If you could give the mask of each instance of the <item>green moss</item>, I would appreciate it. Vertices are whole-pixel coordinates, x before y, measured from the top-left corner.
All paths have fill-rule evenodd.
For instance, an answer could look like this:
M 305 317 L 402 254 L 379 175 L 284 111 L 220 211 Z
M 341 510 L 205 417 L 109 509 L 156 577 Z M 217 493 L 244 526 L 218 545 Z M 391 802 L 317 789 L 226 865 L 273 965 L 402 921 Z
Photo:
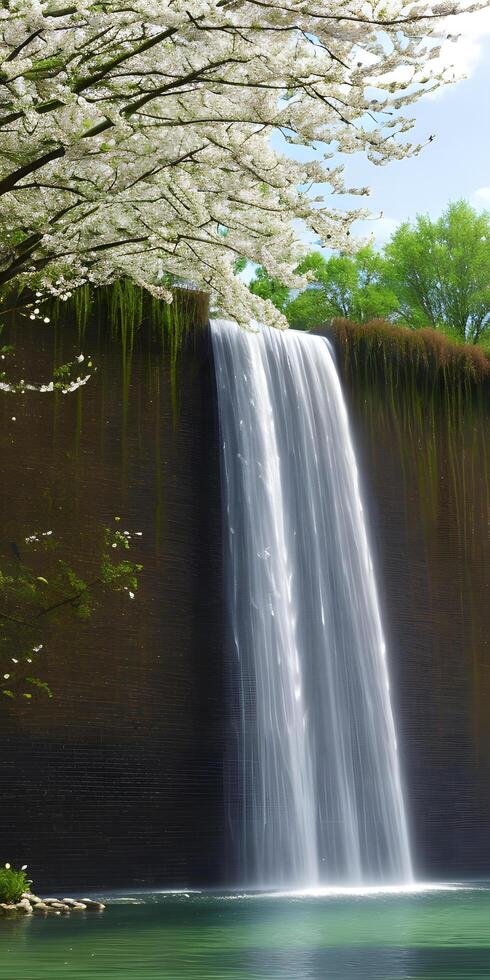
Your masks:
M 49 296 L 42 300 L 42 313 L 60 325 L 68 322 L 75 323 L 81 338 L 91 318 L 109 327 L 115 335 L 139 329 L 147 323 L 154 330 L 164 329 L 172 348 L 178 346 L 189 329 L 206 323 L 208 319 L 208 295 L 197 290 L 178 288 L 172 289 L 173 301 L 169 303 L 156 298 L 142 287 L 130 280 L 122 279 L 107 286 L 95 288 L 87 284 L 76 289 L 66 301 Z M 9 313 L 15 314 L 36 302 L 34 295 L 17 287 L 9 287 L 0 292 L 0 311 L 3 321 Z
M 107 286 L 94 288 L 87 284 L 77 288 L 65 302 L 54 296 L 38 301 L 33 294 L 13 286 L 0 292 L 0 329 L 8 321 L 19 324 L 19 314 L 25 313 L 26 309 L 40 302 L 42 307 L 41 317 L 47 316 L 55 326 L 58 336 L 62 335 L 64 326 L 75 324 L 81 348 L 84 344 L 86 330 L 90 322 L 98 323 L 100 332 L 109 331 L 121 358 L 123 401 L 123 411 L 127 412 L 133 350 L 136 332 L 146 330 L 153 340 L 157 340 L 169 364 L 172 402 L 175 422 L 178 417 L 180 396 L 178 380 L 179 357 L 183 346 L 190 334 L 208 322 L 208 295 L 196 290 L 178 288 L 172 289 L 173 301 L 169 303 L 155 297 L 142 287 L 127 279 L 121 279 Z
M 431 655 L 442 680 L 453 629 L 455 641 L 467 659 L 472 707 L 475 758 L 484 751 L 488 740 L 488 689 L 482 656 L 485 645 L 485 603 L 484 578 L 490 499 L 488 448 L 490 441 L 490 362 L 482 350 L 471 345 L 458 345 L 431 330 L 411 331 L 380 322 L 360 325 L 338 320 L 326 330 L 334 343 L 350 406 L 370 472 L 382 499 L 389 501 L 391 492 L 396 513 L 387 519 L 396 522 L 404 548 L 397 560 L 406 562 L 405 587 L 422 602 L 419 628 L 431 631 L 433 646 Z M 451 595 L 460 608 L 453 613 L 447 603 L 441 616 L 441 594 Z
M 475 521 L 467 500 L 477 500 L 482 512 L 490 506 L 489 493 L 487 439 L 490 386 L 490 361 L 482 350 L 472 345 L 457 344 L 433 330 L 411 330 L 379 321 L 361 325 L 337 319 L 329 329 L 351 397 L 369 430 L 371 439 L 386 439 L 386 445 L 396 445 L 403 472 L 405 487 L 415 482 L 425 534 L 435 526 L 447 504 L 444 494 L 450 493 L 460 546 L 467 551 L 478 546 L 473 530 Z M 484 500 L 481 495 L 481 486 L 486 487 Z

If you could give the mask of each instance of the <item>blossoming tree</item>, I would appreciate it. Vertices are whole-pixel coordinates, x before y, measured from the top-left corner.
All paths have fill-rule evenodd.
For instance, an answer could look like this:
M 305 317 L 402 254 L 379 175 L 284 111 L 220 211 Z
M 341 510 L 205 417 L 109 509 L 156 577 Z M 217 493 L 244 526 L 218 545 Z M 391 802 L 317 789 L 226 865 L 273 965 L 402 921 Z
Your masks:
M 446 80 L 437 65 L 437 38 L 442 18 L 455 11 L 457 4 L 385 0 L 137 0 L 75 0 L 9 0 L 0 11 L 2 58 L 0 81 L 0 286 L 20 280 L 36 289 L 53 288 L 61 292 L 83 282 L 103 283 L 126 275 L 165 298 L 170 279 L 184 279 L 214 293 L 222 310 L 282 323 L 277 310 L 249 292 L 233 274 L 239 256 L 259 263 L 273 276 L 290 285 L 299 284 L 292 273 L 299 257 L 297 222 L 304 222 L 324 243 L 348 250 L 350 224 L 365 212 L 335 207 L 332 196 L 345 192 L 342 167 L 328 161 L 362 150 L 378 165 L 419 151 L 404 137 L 412 122 L 405 112 L 410 103 Z M 300 162 L 286 152 L 288 144 L 308 148 Z M 323 198 L 313 188 L 320 183 L 327 187 Z M 350 188 L 349 193 L 367 194 L 366 188 Z

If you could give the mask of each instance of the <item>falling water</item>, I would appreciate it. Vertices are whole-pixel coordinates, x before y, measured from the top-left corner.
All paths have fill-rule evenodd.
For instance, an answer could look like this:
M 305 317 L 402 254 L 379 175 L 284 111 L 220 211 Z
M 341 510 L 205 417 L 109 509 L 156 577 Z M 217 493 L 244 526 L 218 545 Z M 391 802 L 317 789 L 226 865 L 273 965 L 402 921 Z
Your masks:
M 222 453 L 225 559 L 228 609 L 239 674 L 239 813 L 236 819 L 241 882 L 263 886 L 313 887 L 322 883 L 408 882 L 412 875 L 381 618 L 345 404 L 330 348 L 325 339 L 290 330 L 283 332 L 265 328 L 244 330 L 229 321 L 213 320 L 211 326 L 217 385 Z

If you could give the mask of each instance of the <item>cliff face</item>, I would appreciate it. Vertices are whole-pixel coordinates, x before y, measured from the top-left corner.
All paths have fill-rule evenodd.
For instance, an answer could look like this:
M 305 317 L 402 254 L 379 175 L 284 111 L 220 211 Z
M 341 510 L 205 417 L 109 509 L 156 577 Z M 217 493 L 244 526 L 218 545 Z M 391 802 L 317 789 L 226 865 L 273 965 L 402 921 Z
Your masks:
M 99 368 L 87 386 L 73 395 L 1 396 L 0 405 L 2 550 L 37 530 L 53 529 L 74 565 L 90 569 L 94 530 L 120 516 L 125 527 L 143 532 L 133 558 L 144 563 L 139 593 L 133 603 L 112 597 L 91 620 L 51 631 L 39 671 L 55 692 L 52 700 L 0 704 L 0 835 L 7 860 L 27 863 L 39 887 L 158 885 L 165 887 L 217 883 L 225 878 L 223 777 L 236 705 L 227 703 L 222 576 L 218 438 L 212 357 L 207 329 L 191 331 L 177 358 L 170 331 L 155 332 L 148 323 L 139 330 L 113 331 L 106 319 L 114 314 L 106 307 L 106 316 L 89 316 L 82 330 L 67 317 L 62 329 L 11 326 L 3 342 L 15 342 L 21 377 L 39 378 L 83 348 Z M 487 831 L 490 802 L 490 681 L 488 577 L 488 380 L 457 362 L 439 362 L 434 354 L 401 361 L 392 346 L 368 345 L 340 325 L 333 336 L 347 397 L 368 510 L 389 643 L 392 685 L 414 849 L 420 877 L 451 878 L 490 874 L 490 837 Z
M 46 653 L 36 668 L 55 693 L 51 701 L 38 694 L 30 703 L 0 701 L 1 836 L 5 860 L 27 862 L 38 887 L 145 884 L 170 885 L 210 882 L 219 873 L 222 837 L 221 770 L 225 733 L 223 692 L 219 470 L 214 413 L 214 383 L 207 328 L 195 332 L 181 350 L 177 365 L 172 361 L 168 331 L 161 337 L 143 326 L 131 340 L 92 316 L 81 340 L 70 318 L 59 330 L 21 325 L 8 336 L 15 344 L 19 375 L 29 380 L 50 377 L 53 361 L 66 362 L 81 349 L 91 355 L 97 370 L 88 384 L 73 395 L 2 396 L 0 506 L 3 550 L 37 530 L 51 530 L 62 544 L 61 552 L 77 569 L 90 570 L 98 530 L 121 516 L 120 528 L 144 532 L 135 541 L 134 560 L 144 564 L 137 598 L 110 597 L 98 613 L 85 623 L 76 620 L 46 635 Z
M 490 429 L 490 366 L 471 349 L 450 347 L 438 335 L 391 329 L 389 336 L 375 324 L 368 329 L 339 322 L 329 334 L 335 347 L 346 394 L 370 518 L 379 585 L 389 642 L 391 677 L 415 861 L 420 877 L 451 878 L 488 875 L 490 868 L 488 816 L 490 809 L 490 647 L 489 569 L 490 565 L 488 456 Z

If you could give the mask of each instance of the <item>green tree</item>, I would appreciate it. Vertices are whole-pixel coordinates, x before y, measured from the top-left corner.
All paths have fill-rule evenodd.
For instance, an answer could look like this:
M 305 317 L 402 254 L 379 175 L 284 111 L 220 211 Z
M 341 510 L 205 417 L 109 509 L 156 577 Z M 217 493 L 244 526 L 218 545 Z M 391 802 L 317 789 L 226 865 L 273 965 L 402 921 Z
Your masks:
M 450 204 L 439 220 L 433 221 L 427 216 L 418 215 L 414 223 L 405 223 L 396 232 L 385 250 L 387 283 L 398 298 L 399 320 L 414 328 L 428 325 L 452 334 L 462 341 L 479 342 L 488 334 L 490 323 L 490 215 L 486 212 L 478 213 L 465 200 Z
M 332 310 L 322 291 L 313 283 L 309 288 L 301 292 L 288 303 L 284 311 L 290 325 L 295 329 L 308 331 L 323 324 L 332 318 Z
M 290 324 L 297 329 L 309 329 L 335 317 L 344 317 L 361 322 L 377 317 L 390 317 L 397 309 L 397 298 L 386 283 L 385 259 L 370 246 L 361 249 L 353 256 L 342 254 L 325 258 L 320 252 L 310 252 L 295 270 L 300 274 L 311 273 L 311 286 L 290 300 L 288 290 L 275 280 L 270 279 L 262 268 L 257 271 L 256 278 L 249 287 L 264 298 L 268 298 L 285 313 Z
M 279 310 L 284 311 L 289 299 L 290 291 L 288 287 L 284 285 L 278 280 L 271 277 L 263 267 L 259 266 L 256 271 L 254 279 L 250 283 L 249 288 L 252 293 L 263 299 L 270 300 Z
M 319 296 L 320 306 L 330 318 L 337 317 L 344 317 L 363 323 L 375 317 L 389 317 L 396 309 L 398 300 L 386 283 L 385 259 L 371 246 L 365 246 L 352 256 L 344 254 L 333 255 L 326 260 L 320 253 L 314 252 L 305 258 L 298 268 L 298 273 L 311 272 L 314 276 L 313 283 Z M 288 319 L 293 315 L 289 309 Z

